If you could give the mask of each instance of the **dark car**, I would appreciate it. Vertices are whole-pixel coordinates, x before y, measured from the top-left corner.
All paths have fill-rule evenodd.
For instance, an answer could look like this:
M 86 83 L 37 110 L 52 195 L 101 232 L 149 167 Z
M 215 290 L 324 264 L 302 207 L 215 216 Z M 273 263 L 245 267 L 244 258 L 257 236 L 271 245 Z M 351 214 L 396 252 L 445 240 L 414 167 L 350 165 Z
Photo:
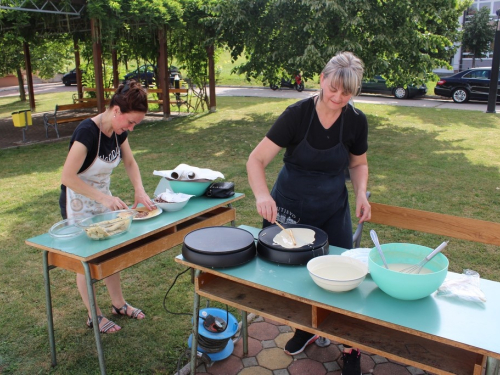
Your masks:
M 392 95 L 396 98 L 401 99 L 412 98 L 418 96 L 424 96 L 427 92 L 427 88 L 425 84 L 418 87 L 412 85 L 408 85 L 406 89 L 403 85 L 398 85 L 394 87 L 389 87 L 386 85 L 386 81 L 382 76 L 378 75 L 370 79 L 364 79 L 362 82 L 361 94 L 368 93 L 377 94 Z
M 69 72 L 64 74 L 62 78 L 62 81 L 65 86 L 69 86 L 72 84 L 76 84 L 77 82 L 76 73 L 76 69 L 74 69 Z
M 489 94 L 490 78 L 491 68 L 484 67 L 482 68 L 472 68 L 458 73 L 448 77 L 444 77 L 439 80 L 435 86 L 434 93 L 438 96 L 451 97 L 455 103 L 464 103 L 470 100 L 480 100 L 487 101 Z M 497 101 L 500 101 L 500 91 L 497 91 Z
M 152 65 L 142 65 L 137 69 L 125 75 L 124 80 L 125 81 L 132 79 L 145 83 L 149 86 L 156 82 L 155 71 L 156 67 Z M 183 79 L 177 67 L 173 66 L 170 66 L 170 84 L 173 85 L 174 81 L 175 75 L 178 75 L 180 79 Z

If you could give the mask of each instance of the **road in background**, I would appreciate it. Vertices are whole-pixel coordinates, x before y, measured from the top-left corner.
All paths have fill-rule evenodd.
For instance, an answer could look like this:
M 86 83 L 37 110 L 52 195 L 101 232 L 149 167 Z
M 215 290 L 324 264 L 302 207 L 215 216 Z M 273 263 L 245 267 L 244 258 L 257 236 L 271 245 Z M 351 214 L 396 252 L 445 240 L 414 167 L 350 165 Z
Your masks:
M 439 97 L 429 96 L 412 99 L 397 99 L 393 97 L 377 95 L 367 94 L 355 98 L 355 103 L 365 103 L 428 108 L 450 109 L 463 110 L 472 110 L 486 112 L 487 106 L 487 102 L 471 102 L 459 104 L 452 101 L 452 100 Z M 293 99 L 293 98 L 300 99 L 309 97 L 317 94 L 318 90 L 305 90 L 301 92 L 289 89 L 279 89 L 274 91 L 266 87 L 216 87 L 216 96 L 262 97 L 267 97 Z M 65 86 L 61 83 L 48 83 L 46 84 L 36 84 L 34 88 L 35 94 L 40 94 L 54 92 L 72 92 L 76 93 L 76 86 Z M 19 91 L 17 86 L 0 88 L 0 97 L 15 96 L 19 96 Z

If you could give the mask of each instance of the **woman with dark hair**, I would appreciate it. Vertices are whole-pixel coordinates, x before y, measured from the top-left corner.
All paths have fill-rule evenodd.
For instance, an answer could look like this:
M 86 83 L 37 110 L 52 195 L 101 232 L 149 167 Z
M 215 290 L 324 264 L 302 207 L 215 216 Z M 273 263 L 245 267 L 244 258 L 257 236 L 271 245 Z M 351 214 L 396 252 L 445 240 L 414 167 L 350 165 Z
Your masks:
M 105 112 L 81 122 L 75 130 L 70 141 L 69 152 L 62 171 L 60 202 L 61 213 L 64 219 L 116 210 L 128 209 L 127 205 L 118 197 L 112 195 L 109 189 L 111 172 L 123 160 L 124 166 L 135 191 L 134 209 L 140 202 L 150 210 L 155 209 L 154 205 L 144 189 L 139 168 L 134 158 L 127 138 L 130 131 L 143 120 L 148 109 L 147 94 L 140 84 L 131 80 L 127 85 L 120 85 L 111 99 L 109 107 Z M 145 315 L 142 311 L 131 306 L 125 300 L 122 293 L 119 272 L 104 280 L 111 298 L 113 315 L 124 315 L 137 319 L 144 319 Z M 92 328 L 94 323 L 91 318 L 89 299 L 84 274 L 77 274 L 77 286 L 88 312 L 87 327 Z M 101 333 L 111 333 L 119 331 L 121 327 L 104 317 L 97 305 L 98 325 Z

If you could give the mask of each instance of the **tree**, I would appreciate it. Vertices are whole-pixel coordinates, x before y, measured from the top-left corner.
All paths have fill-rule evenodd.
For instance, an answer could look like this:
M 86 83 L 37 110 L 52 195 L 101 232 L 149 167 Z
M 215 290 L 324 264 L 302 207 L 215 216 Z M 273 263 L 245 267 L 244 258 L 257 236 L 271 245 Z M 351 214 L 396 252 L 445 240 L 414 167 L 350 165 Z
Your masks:
M 455 0 L 298 0 L 293 1 L 271 0 L 221 0 L 215 9 L 219 15 L 219 34 L 221 39 L 227 41 L 233 60 L 244 53 L 247 61 L 238 67 L 240 73 L 245 73 L 249 78 L 262 79 L 264 83 L 276 81 L 283 72 L 289 76 L 296 70 L 301 71 L 304 78 L 309 79 L 320 72 L 328 60 L 339 51 L 352 51 L 364 61 L 367 75 L 383 74 L 390 84 L 417 84 L 425 82 L 435 68 L 449 65 L 448 61 L 454 54 L 459 37 L 459 17 L 470 2 Z
M 486 52 L 488 52 L 491 48 L 491 43 L 493 42 L 495 34 L 495 25 L 490 22 L 490 12 L 489 7 L 483 7 L 472 14 L 470 20 L 465 23 L 463 30 L 462 44 L 464 49 L 472 53 L 472 67 L 475 67 L 476 58 L 482 58 Z

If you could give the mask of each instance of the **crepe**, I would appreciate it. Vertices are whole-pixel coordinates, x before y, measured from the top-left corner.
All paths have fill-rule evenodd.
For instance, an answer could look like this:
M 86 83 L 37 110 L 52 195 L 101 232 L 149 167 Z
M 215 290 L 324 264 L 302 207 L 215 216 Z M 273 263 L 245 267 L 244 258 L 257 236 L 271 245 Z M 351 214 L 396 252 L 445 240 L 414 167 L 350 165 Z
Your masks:
M 134 209 L 138 213 L 135 215 L 133 220 L 143 220 L 148 219 L 154 217 L 158 215 L 162 212 L 162 209 L 158 207 L 157 208 L 150 211 L 145 207 L 139 207 Z
M 315 233 L 312 229 L 304 228 L 290 228 L 280 232 L 272 239 L 274 243 L 288 249 L 297 248 L 304 246 L 313 244 L 315 240 Z M 296 243 L 294 246 L 292 238 L 289 231 L 292 231 Z

